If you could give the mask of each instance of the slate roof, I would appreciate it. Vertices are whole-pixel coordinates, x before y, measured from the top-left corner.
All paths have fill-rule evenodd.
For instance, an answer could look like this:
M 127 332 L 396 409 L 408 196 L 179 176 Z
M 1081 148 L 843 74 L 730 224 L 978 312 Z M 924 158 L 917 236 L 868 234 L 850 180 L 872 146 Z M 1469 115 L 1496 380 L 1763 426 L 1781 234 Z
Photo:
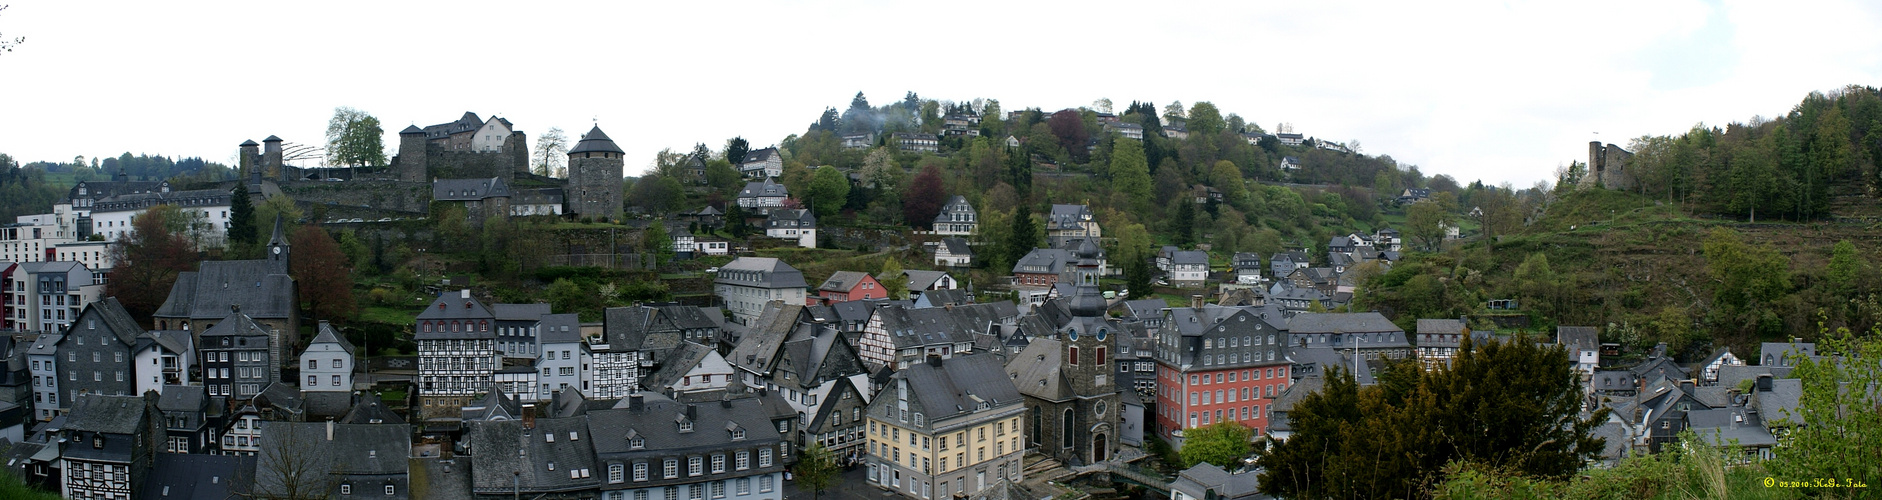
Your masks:
M 1739 447 L 1764 446 L 1775 446 L 1778 442 L 1762 424 L 1759 414 L 1746 411 L 1744 407 L 1731 407 L 1711 409 L 1694 409 L 1686 413 L 1687 423 L 1692 431 L 1716 445 L 1729 445 L 1734 439 Z
M 1801 423 L 1802 417 L 1798 410 L 1802 393 L 1801 379 L 1785 378 L 1772 380 L 1772 391 L 1755 391 L 1754 396 L 1756 404 L 1767 421 L 1787 420 L 1793 423 Z
M 146 416 L 144 399 L 139 396 L 112 396 L 96 394 L 81 394 L 74 402 L 64 429 L 89 432 L 96 432 L 127 435 L 136 433 Z
M 773 147 L 768 147 L 748 151 L 741 162 L 741 166 L 746 164 L 768 162 L 777 158 L 773 158 L 778 155 L 778 150 Z
M 422 131 L 426 134 L 429 139 L 441 139 L 457 133 L 470 132 L 480 129 L 484 121 L 476 113 L 467 111 L 457 120 L 440 124 L 424 127 Z
M 942 307 L 952 305 L 967 305 L 971 298 L 964 289 L 942 289 L 921 292 L 919 302 L 927 303 L 931 307 Z
M 198 320 L 219 320 L 231 313 L 231 305 L 239 305 L 241 312 L 253 318 L 270 319 L 290 318 L 296 307 L 295 283 L 288 274 L 271 274 L 271 266 L 266 260 L 232 260 L 228 261 L 202 261 L 197 272 L 180 272 L 165 302 L 152 316 L 168 318 L 188 318 Z
M 202 331 L 199 335 L 203 337 L 236 336 L 246 336 L 267 338 L 270 334 L 267 329 L 256 323 L 251 317 L 241 313 L 236 313 L 227 316 L 223 321 L 217 323 L 212 327 Z M 267 343 L 257 346 L 252 346 L 258 349 L 267 348 Z
M 779 227 L 779 221 L 797 221 L 796 225 L 791 227 L 815 229 L 817 220 L 813 211 L 806 209 L 773 209 L 767 216 L 766 227 Z
M 761 181 L 756 181 L 748 182 L 739 193 L 738 198 L 757 198 L 770 197 L 783 198 L 789 196 L 787 188 L 782 184 L 776 183 L 767 178 Z
M 1061 274 L 1078 261 L 1069 250 L 1054 248 L 1035 248 L 1015 263 L 1012 269 L 1012 273 L 1043 274 Z
M 1208 261 L 1207 253 L 1202 251 L 1176 251 L 1171 258 L 1173 264 L 1178 265 L 1195 265 L 1208 266 Z
M 718 402 L 682 404 L 656 394 L 643 393 L 644 400 L 637 407 L 626 400 L 611 409 L 598 409 L 587 414 L 589 425 L 596 433 L 592 446 L 602 462 L 608 462 L 670 456 L 677 450 L 697 450 L 692 452 L 773 445 L 782 439 L 771 419 L 772 412 L 761 397 L 745 397 Z M 757 467 L 755 460 L 749 475 L 784 470 L 784 461 L 774 462 L 771 468 Z M 694 431 L 685 433 L 679 432 L 678 422 L 682 419 L 691 419 Z M 728 429 L 734 426 L 745 431 L 744 440 L 734 441 Z M 644 449 L 630 448 L 633 436 L 643 439 Z M 652 474 L 653 483 L 661 483 L 658 474 Z
M 1081 223 L 1091 215 L 1088 205 L 1058 204 L 1053 204 L 1049 212 L 1046 222 L 1047 230 L 1077 229 L 1082 227 Z
M 433 191 L 432 196 L 434 201 L 477 201 L 489 198 L 500 197 L 508 197 L 512 195 L 511 191 L 507 183 L 500 177 L 478 179 L 437 179 L 433 181 Z
M 255 490 L 262 494 L 283 492 L 280 467 L 268 466 L 272 456 L 308 456 L 307 470 L 316 475 L 323 474 L 384 477 L 401 483 L 408 472 L 411 453 L 411 426 L 402 424 L 347 424 L 319 422 L 294 422 L 264 421 L 260 432 L 268 439 L 263 439 L 262 450 L 257 457 L 260 464 L 256 469 Z M 328 439 L 328 425 L 333 425 L 332 438 Z M 282 447 L 292 447 L 294 451 L 284 451 Z M 404 485 L 398 485 L 398 491 L 405 491 Z
M 534 428 L 526 429 L 523 420 L 465 422 L 465 439 L 471 453 L 469 472 L 472 476 L 473 492 L 485 494 L 518 491 L 534 493 L 558 492 L 592 488 L 606 479 L 606 469 L 596 467 L 594 444 L 596 440 L 590 431 L 588 419 L 584 417 L 536 419 Z
M 1124 318 L 1146 319 L 1162 317 L 1163 310 L 1169 307 L 1167 302 L 1161 299 L 1145 299 L 1141 300 L 1132 300 L 1120 301 L 1120 305 L 1124 311 Z
M 144 481 L 136 498 L 153 500 L 182 499 L 221 499 L 244 498 L 251 492 L 256 466 L 256 456 L 244 456 L 164 453 L 156 453 L 150 469 L 144 476 Z
M 925 362 L 913 364 L 908 368 L 896 373 L 893 378 L 907 379 L 912 398 L 917 398 L 926 411 L 929 424 L 975 411 L 982 401 L 994 408 L 1023 404 L 1021 395 L 997 357 L 985 354 L 974 354 L 946 360 L 938 367 Z M 884 392 L 876 400 L 885 402 L 894 401 L 893 393 Z
M 572 313 L 543 315 L 539 327 L 538 344 L 577 343 L 583 340 L 580 328 L 579 315 Z
M 771 288 L 807 288 L 802 272 L 777 258 L 759 257 L 740 257 L 722 267 L 714 283 Z M 746 279 L 741 273 L 757 273 L 756 279 Z
M 350 355 L 355 354 L 355 347 L 346 339 L 344 335 L 339 334 L 328 322 L 323 320 L 318 323 L 317 330 L 317 334 L 310 342 L 310 346 L 314 344 L 330 343 L 337 344 L 341 347 L 343 351 Z
M 1024 395 L 1052 402 L 1067 401 L 1077 396 L 1074 388 L 1062 370 L 1063 362 L 1061 352 L 1064 347 L 1063 341 L 1049 338 L 1040 338 L 1033 341 L 1008 361 L 1006 370 L 1017 390 Z
M 1592 376 L 1591 389 L 1597 391 L 1621 391 L 1638 390 L 1635 375 L 1629 370 L 1596 370 Z
M 1225 500 L 1236 500 L 1254 498 L 1260 495 L 1259 490 L 1258 472 L 1245 472 L 1237 474 L 1230 474 L 1221 467 L 1204 462 L 1180 472 L 1176 480 L 1169 486 L 1193 498 L 1205 498 Z
M 1793 353 L 1800 354 L 1806 357 L 1816 357 L 1816 347 L 1814 343 L 1780 343 L 1766 342 L 1760 344 L 1760 356 L 1757 362 L 1761 365 L 1779 365 L 1788 366 L 1796 363 L 1784 358 Z
M 713 351 L 710 347 L 690 342 L 683 342 L 681 346 L 662 361 L 659 369 L 644 378 L 642 386 L 650 390 L 657 391 L 677 385 L 681 377 L 705 360 Z
M 329 391 L 308 391 L 301 394 L 307 420 L 322 421 L 329 418 L 340 419 L 352 411 L 354 397 L 351 392 Z M 280 385 L 279 382 L 271 385 Z
M 369 393 L 361 396 L 351 410 L 337 422 L 349 424 L 406 424 L 405 420 L 385 406 L 382 400 L 378 397 Z M 493 391 L 493 393 L 500 393 L 500 391 Z
M 596 125 L 588 133 L 584 134 L 576 146 L 567 152 L 571 155 L 582 153 L 597 152 L 623 154 L 624 152 Z
M 870 278 L 867 273 L 855 271 L 838 271 L 834 273 L 818 287 L 819 291 L 847 292 L 862 282 L 864 278 Z
M 1556 330 L 1556 344 L 1567 346 L 1571 349 L 1599 349 L 1598 328 L 1590 326 L 1558 326 Z
M 965 239 L 958 237 L 948 237 L 942 239 L 939 248 L 945 248 L 950 255 L 957 256 L 967 256 L 971 257 L 974 254 L 971 247 Z
M 1456 319 L 1417 319 L 1416 324 L 1417 334 L 1462 334 L 1465 329 L 1463 321 Z
M 972 214 L 974 211 L 970 203 L 962 195 L 954 195 L 947 200 L 934 220 L 935 223 L 954 222 L 951 216 L 956 213 Z
M 191 412 L 203 410 L 208 399 L 205 387 L 200 385 L 179 386 L 175 385 L 165 385 L 162 390 L 158 402 L 158 409 L 162 411 L 180 411 Z
M 1335 333 L 1386 333 L 1390 332 L 1403 333 L 1397 326 L 1377 312 L 1365 312 L 1363 313 L 1305 313 L 1294 316 L 1288 323 L 1288 330 L 1292 334 Z
M 963 324 L 946 309 L 938 308 L 914 309 L 909 307 L 897 305 L 877 309 L 876 314 L 891 343 L 898 349 L 940 344 L 972 342 L 971 327 Z
M 437 320 L 494 319 L 494 316 L 486 306 L 474 297 L 467 296 L 463 291 L 447 291 L 443 293 L 415 317 L 420 322 Z M 447 329 L 435 329 L 428 333 L 421 329 L 414 337 L 419 340 L 450 339 L 477 339 L 493 337 L 494 333 L 490 331 L 479 332 L 469 328 L 459 332 L 452 332 Z
M 80 314 L 78 318 L 84 318 L 88 314 L 94 314 L 103 325 L 111 331 L 124 345 L 135 346 L 138 338 L 144 331 L 140 325 L 132 318 L 115 297 L 107 297 L 89 304 Z

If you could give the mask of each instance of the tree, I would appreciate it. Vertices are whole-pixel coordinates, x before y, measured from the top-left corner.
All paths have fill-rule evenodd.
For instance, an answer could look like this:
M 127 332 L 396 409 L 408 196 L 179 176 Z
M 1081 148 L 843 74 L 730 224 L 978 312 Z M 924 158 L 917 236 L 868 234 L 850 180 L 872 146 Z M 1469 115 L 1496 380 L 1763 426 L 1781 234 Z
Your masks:
M 1188 111 L 1187 130 L 1193 134 L 1208 136 L 1215 136 L 1227 128 L 1227 124 L 1217 108 L 1212 103 L 1204 101 L 1195 103 Z
M 1184 105 L 1179 101 L 1173 101 L 1163 108 L 1163 117 L 1165 122 L 1179 122 L 1187 119 Z
M 819 217 L 824 217 L 836 214 L 842 209 L 848 197 L 850 190 L 848 177 L 841 171 L 833 167 L 825 166 L 816 169 L 810 182 L 804 199 Z
M 1153 281 L 1154 277 L 1149 263 L 1141 258 L 1124 262 L 1125 278 L 1125 287 L 1130 293 L 1132 298 L 1154 297 Z
M 1168 228 L 1174 243 L 1179 246 L 1185 246 L 1195 243 L 1195 229 L 1197 216 L 1195 210 L 1195 203 L 1187 197 L 1177 197 L 1174 202 L 1176 206 Z
M 1112 100 L 1108 98 L 1099 98 L 1093 102 L 1093 110 L 1103 113 L 1112 113 L 1114 104 Z
M 262 422 L 262 431 L 268 438 L 261 451 L 256 464 L 255 488 L 259 496 L 287 500 L 309 500 L 325 498 L 333 491 L 333 484 L 339 476 L 331 474 L 331 463 L 326 454 L 306 452 L 323 444 L 317 434 L 318 423 Z
M 906 298 L 908 294 L 908 279 L 904 274 L 904 270 L 898 259 L 891 257 L 885 261 L 877 276 L 878 281 L 884 288 L 890 299 L 900 300 Z
M 1848 297 L 1853 290 L 1857 278 L 1865 266 L 1865 262 L 1861 260 L 1853 243 L 1845 238 L 1834 245 L 1831 257 L 1825 271 L 1825 278 L 1828 290 L 1837 299 Z
M 1081 114 L 1074 110 L 1067 109 L 1052 114 L 1046 125 L 1059 146 L 1072 157 L 1076 159 L 1084 159 L 1086 154 L 1085 144 L 1089 138 L 1089 132 L 1085 126 Z
M 300 297 L 317 318 L 336 319 L 351 318 L 357 306 L 352 293 L 352 267 L 350 261 L 332 237 L 324 230 L 314 225 L 304 225 L 292 234 L 291 243 L 294 249 L 290 272 L 298 285 Z
M 735 203 L 727 203 L 725 213 L 726 229 L 729 234 L 738 239 L 743 239 L 750 234 L 751 228 L 747 223 L 745 219 L 745 210 Z
M 812 500 L 817 500 L 822 492 L 841 481 L 840 470 L 832 453 L 819 442 L 813 442 L 800 453 L 797 463 L 792 466 L 793 479 L 799 487 L 813 493 Z
M 1714 298 L 1730 315 L 1751 312 L 1774 301 L 1789 291 L 1789 259 L 1769 245 L 1754 245 L 1744 242 L 1737 232 L 1722 227 L 1713 229 L 1702 244 L 1702 252 L 1706 260 L 1709 275 L 1715 283 Z
M 229 219 L 229 226 L 227 230 L 227 238 L 231 246 L 239 246 L 243 247 L 255 244 L 258 236 L 257 224 L 255 218 L 255 210 L 246 186 L 246 180 L 237 182 L 231 196 Z
M 1451 363 L 1427 372 L 1405 362 L 1391 364 L 1379 385 L 1359 388 L 1350 373 L 1337 367 L 1325 375 L 1325 387 L 1304 397 L 1288 415 L 1296 434 L 1256 452 L 1262 467 L 1261 492 L 1291 498 L 1410 497 L 1443 474 L 1446 465 L 1458 461 L 1511 470 L 1524 476 L 1560 479 L 1576 472 L 1606 445 L 1592 431 L 1609 417 L 1606 408 L 1581 418 L 1582 390 L 1579 373 L 1560 347 L 1542 347 L 1524 334 L 1512 340 L 1478 343 L 1466 338 Z
M 706 163 L 705 175 L 707 184 L 720 192 L 729 193 L 736 192 L 741 186 L 742 176 L 729 161 L 722 159 L 714 159 Z
M 1110 167 L 1111 186 L 1114 193 L 1123 193 L 1132 204 L 1131 209 L 1141 211 L 1151 207 L 1152 191 L 1152 181 L 1144 154 L 1142 142 L 1131 139 L 1119 139 L 1114 144 Z
M 727 161 L 733 164 L 740 164 L 750 150 L 748 142 L 740 136 L 736 136 L 727 140 L 724 152 L 724 156 Z
M 1873 488 L 1882 483 L 1882 475 L 1875 465 L 1882 460 L 1882 413 L 1875 409 L 1882 406 L 1882 398 L 1875 389 L 1882 385 L 1882 330 L 1872 330 L 1866 335 L 1858 336 L 1845 329 L 1821 332 L 1817 345 L 1819 357 L 1800 357 L 1792 360 L 1796 367 L 1792 376 L 1801 380 L 1802 394 L 1795 411 L 1780 411 L 1764 416 L 1767 422 L 1785 422 L 1791 430 L 1776 451 L 1775 459 L 1765 463 L 1769 471 L 1776 477 L 1838 478 L 1838 483 L 1851 479 L 1864 481 Z M 1833 498 L 1858 498 L 1860 490 L 1844 488 L 1847 492 L 1826 490 L 1819 492 Z
M 131 220 L 132 231 L 108 250 L 116 264 L 110 272 L 105 291 L 105 295 L 116 297 L 133 318 L 147 318 L 159 308 L 165 300 L 179 273 L 194 269 L 198 260 L 198 255 L 185 236 L 186 228 L 182 212 L 174 205 L 162 204 L 154 206 Z
M 653 255 L 655 260 L 653 265 L 657 266 L 661 263 L 669 261 L 675 252 L 671 236 L 664 223 L 655 222 L 642 232 L 640 250 L 645 253 Z
M 862 187 L 883 191 L 894 191 L 901 186 L 905 173 L 895 160 L 892 153 L 888 147 L 879 147 L 870 151 L 864 160 L 860 175 Z
M 1407 235 L 1419 241 L 1422 248 L 1431 249 L 1437 249 L 1445 234 L 1444 227 L 1450 223 L 1451 216 L 1440 203 L 1430 200 L 1425 200 L 1414 203 L 1406 209 Z
M 363 111 L 348 107 L 337 107 L 327 129 L 327 163 L 336 165 L 357 166 L 382 165 L 386 163 L 383 141 L 383 133 L 378 119 Z
M 906 196 L 903 199 L 903 214 L 908 222 L 919 227 L 932 228 L 933 221 L 946 201 L 946 194 L 943 186 L 940 172 L 937 166 L 930 164 L 923 168 L 921 172 L 910 181 Z
M 551 177 L 566 177 L 566 168 L 568 144 L 566 135 L 561 129 L 553 127 L 537 138 L 537 146 L 534 156 L 533 173 L 540 176 Z
M 684 188 L 674 177 L 666 176 L 648 176 L 640 179 L 627 194 L 627 204 L 631 206 L 638 206 L 650 213 L 666 213 L 677 208 L 684 199 Z
M 1208 463 L 1226 469 L 1234 469 L 1242 459 L 1248 456 L 1251 450 L 1249 441 L 1252 436 L 1252 430 L 1239 422 L 1224 420 L 1205 426 L 1184 431 L 1185 439 L 1180 453 L 1184 468 L 1192 467 L 1200 463 Z
M 1247 190 L 1241 170 L 1236 164 L 1227 160 L 1218 160 L 1212 167 L 1210 174 L 1211 184 L 1221 192 L 1225 200 L 1229 201 L 1231 205 L 1239 203 L 1247 197 Z
M 1038 227 L 1032 216 L 1031 205 L 1022 203 L 1015 211 L 1005 247 L 1007 251 L 1008 263 L 1017 263 L 1034 249 L 1039 246 Z

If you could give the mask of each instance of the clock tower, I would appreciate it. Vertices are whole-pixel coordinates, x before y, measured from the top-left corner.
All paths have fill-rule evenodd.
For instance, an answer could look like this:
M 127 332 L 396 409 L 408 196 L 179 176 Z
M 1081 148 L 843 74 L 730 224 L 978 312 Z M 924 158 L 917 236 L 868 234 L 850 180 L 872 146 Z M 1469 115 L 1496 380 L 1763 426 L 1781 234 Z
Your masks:
M 269 274 L 277 274 L 286 275 L 290 274 L 290 244 L 284 233 L 283 223 L 280 214 L 276 214 L 272 236 L 267 245 L 263 259 L 268 264 Z
M 1119 448 L 1118 437 L 1122 428 L 1122 414 L 1117 377 L 1119 369 L 1114 357 L 1122 337 L 1127 337 L 1120 324 L 1106 317 L 1107 304 L 1098 291 L 1101 256 L 1095 244 L 1088 240 L 1073 242 L 1074 269 L 1068 277 L 1076 286 L 1076 292 L 1069 300 L 1070 320 L 1059 328 L 1055 339 L 1036 339 L 1008 363 L 1009 374 L 1025 397 L 1029 413 L 1028 436 L 1040 452 L 1073 466 L 1103 462 L 1114 458 Z

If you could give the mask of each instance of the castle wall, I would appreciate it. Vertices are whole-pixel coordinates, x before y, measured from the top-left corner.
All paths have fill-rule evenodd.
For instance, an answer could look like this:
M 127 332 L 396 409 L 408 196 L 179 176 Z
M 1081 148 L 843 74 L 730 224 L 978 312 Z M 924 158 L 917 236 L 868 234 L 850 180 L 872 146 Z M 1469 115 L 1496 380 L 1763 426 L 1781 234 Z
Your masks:
M 308 204 L 329 205 L 329 218 L 334 217 L 333 210 L 340 208 L 350 208 L 352 213 L 362 210 L 380 212 L 390 211 L 422 214 L 428 211 L 431 198 L 431 185 L 424 182 L 409 182 L 381 179 L 357 179 L 343 182 L 315 181 L 289 181 L 280 184 L 281 191 L 296 201 Z

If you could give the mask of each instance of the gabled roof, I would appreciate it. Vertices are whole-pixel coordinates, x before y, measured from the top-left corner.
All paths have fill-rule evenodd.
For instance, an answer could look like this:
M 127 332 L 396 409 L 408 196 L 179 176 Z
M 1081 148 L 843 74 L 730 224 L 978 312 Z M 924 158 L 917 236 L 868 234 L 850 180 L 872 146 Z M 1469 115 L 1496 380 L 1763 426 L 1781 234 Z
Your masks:
M 1462 320 L 1456 319 L 1418 319 L 1416 322 L 1416 333 L 1421 335 L 1426 334 L 1461 334 L 1466 330 L 1466 326 Z
M 190 385 L 186 386 L 172 385 L 165 385 L 162 390 L 158 402 L 158 409 L 162 411 L 175 411 L 186 412 L 203 411 L 208 400 L 205 387 L 201 385 Z
M 328 475 L 391 476 L 403 481 L 408 473 L 411 455 L 411 426 L 402 424 L 348 424 L 317 422 L 295 422 L 263 421 L 261 432 L 265 437 L 257 460 L 262 464 L 256 468 L 256 491 L 265 494 L 285 491 L 281 467 L 267 466 L 271 456 L 307 456 L 306 470 L 316 477 Z M 330 424 L 332 429 L 330 439 L 328 431 Z
M 759 257 L 740 257 L 722 267 L 715 283 L 772 288 L 803 288 L 807 286 L 802 272 L 777 258 Z M 748 273 L 757 273 L 756 279 L 748 279 L 744 276 Z
M 139 396 L 110 396 L 98 394 L 80 394 L 73 404 L 64 428 L 68 430 L 117 434 L 135 434 L 143 424 L 147 415 L 144 399 Z
M 915 309 L 899 305 L 878 308 L 875 312 L 892 345 L 899 349 L 920 346 L 972 342 L 971 328 L 959 322 L 956 316 L 942 308 Z
M 492 312 L 496 320 L 503 321 L 539 321 L 543 315 L 553 314 L 551 305 L 546 303 L 529 303 L 511 304 L 499 303 L 490 305 Z
M 774 147 L 768 147 L 748 151 L 743 159 L 740 163 L 742 165 L 756 163 L 763 163 L 778 160 L 778 150 Z
M 762 198 L 767 197 L 784 198 L 789 196 L 787 188 L 782 184 L 776 183 L 767 178 L 761 181 L 756 181 L 748 182 L 738 194 L 738 198 Z
M 1063 402 L 1078 396 L 1074 387 L 1065 377 L 1063 369 L 1063 342 L 1049 338 L 1035 339 L 1007 362 L 1006 370 L 1017 390 L 1024 395 L 1052 402 Z
M 231 305 L 239 305 L 242 312 L 254 318 L 271 319 L 289 318 L 297 307 L 294 280 L 287 274 L 273 274 L 273 267 L 266 260 L 235 260 L 231 261 L 202 261 L 198 272 L 180 272 L 165 302 L 153 316 L 158 317 L 203 320 L 221 319 L 231 313 Z
M 310 341 L 310 345 L 331 343 L 339 345 L 343 351 L 350 355 L 355 354 L 355 348 L 347 339 L 336 330 L 326 321 L 320 321 L 317 327 L 317 335 Z
M 895 373 L 894 378 L 907 380 L 912 399 L 918 399 L 921 408 L 926 410 L 928 424 L 948 418 L 973 412 L 984 402 L 993 408 L 1023 404 L 1021 395 L 1001 364 L 998 357 L 987 354 L 974 354 L 945 360 L 936 366 L 926 362 L 914 364 L 906 369 Z M 893 383 L 875 398 L 887 404 L 897 399 Z
M 948 237 L 942 239 L 938 248 L 944 249 L 950 254 L 954 256 L 972 256 L 973 252 L 969 244 L 965 239 L 957 237 Z
M 847 292 L 860 284 L 865 280 L 874 280 L 874 278 L 863 272 L 853 271 L 838 271 L 834 273 L 818 287 L 819 291 Z
M 606 479 L 606 470 L 595 463 L 595 445 L 597 438 L 591 434 L 587 417 L 535 419 L 533 428 L 519 420 L 466 422 L 465 440 L 472 451 L 467 473 L 472 475 L 473 492 L 484 494 L 519 491 L 536 493 L 570 491 L 593 488 Z
M 107 328 L 119 341 L 128 346 L 136 346 L 137 338 L 145 332 L 114 297 L 107 297 L 86 306 L 77 319 L 88 321 L 95 317 L 102 327 Z M 90 324 L 84 321 L 75 321 L 68 330 L 90 329 Z
M 1571 349 L 1599 349 L 1598 328 L 1590 326 L 1558 326 L 1556 330 L 1556 344 L 1567 346 Z
M 1091 213 L 1088 205 L 1054 204 L 1049 211 L 1046 223 L 1047 230 L 1064 229 L 1076 229 L 1080 227 L 1082 222 L 1091 217 Z
M 621 154 L 625 153 L 596 125 L 588 133 L 584 134 L 575 147 L 567 152 L 571 154 L 596 152 Z
M 937 282 L 949 274 L 945 271 L 913 270 L 904 270 L 903 275 L 908 279 L 907 284 L 908 290 L 925 290 L 933 288 Z M 943 238 L 944 245 L 950 240 L 960 240 L 960 238 Z M 961 240 L 963 247 L 966 241 Z
M 690 342 L 683 342 L 681 346 L 662 361 L 659 369 L 645 378 L 642 386 L 650 390 L 658 391 L 677 385 L 681 378 L 715 352 L 706 346 Z
M 577 343 L 582 341 L 579 316 L 573 313 L 551 314 L 542 316 L 539 326 L 538 344 L 556 344 Z
M 1372 312 L 1362 313 L 1305 313 L 1294 316 L 1288 323 L 1290 334 L 1329 333 L 1382 333 L 1391 332 L 1404 333 L 1396 325 L 1379 313 Z
M 159 500 L 247 498 L 251 492 L 257 459 L 253 456 L 214 455 L 170 453 L 156 453 L 153 458 L 151 468 L 144 476 L 144 483 L 138 486 L 140 492 L 135 498 Z
M 1208 266 L 1208 257 L 1206 252 L 1200 251 L 1176 251 L 1171 258 L 1173 264 L 1178 265 L 1197 265 Z

